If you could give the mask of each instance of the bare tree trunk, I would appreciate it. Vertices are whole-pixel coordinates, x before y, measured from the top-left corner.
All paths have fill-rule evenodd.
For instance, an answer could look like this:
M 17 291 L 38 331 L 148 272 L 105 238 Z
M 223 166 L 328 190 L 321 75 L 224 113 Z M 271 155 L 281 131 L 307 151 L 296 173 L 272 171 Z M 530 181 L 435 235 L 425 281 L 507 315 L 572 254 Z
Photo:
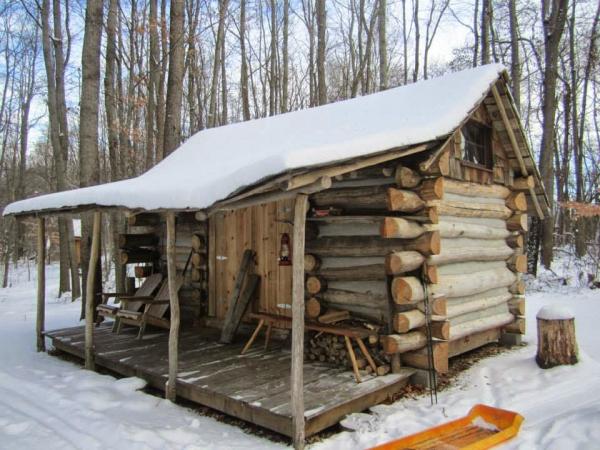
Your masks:
M 542 0 L 542 17 L 544 25 L 545 41 L 545 68 L 543 76 L 543 103 L 542 107 L 543 117 L 543 127 L 540 156 L 540 171 L 543 183 L 552 206 L 554 207 L 554 166 L 553 162 L 554 152 L 554 139 L 556 104 L 556 86 L 558 75 L 557 69 L 559 46 L 565 25 L 568 4 L 568 0 L 557 0 L 550 6 L 546 0 Z M 543 222 L 542 256 L 542 262 L 546 268 L 550 268 L 553 257 L 554 231 L 554 217 L 551 213 Z
M 490 34 L 490 0 L 482 0 L 481 35 L 481 50 L 482 64 L 490 64 L 490 46 L 489 42 Z
M 157 0 L 149 0 L 149 29 L 148 76 L 146 100 L 147 98 L 145 123 L 146 129 L 146 170 L 148 170 L 154 165 L 155 155 L 155 144 L 156 136 L 155 131 L 156 109 L 156 90 L 158 82 L 159 70 L 158 65 L 159 61 L 157 10 Z
M 214 127 L 218 125 L 217 110 L 217 98 L 219 94 L 219 72 L 221 68 L 221 58 L 222 54 L 221 47 L 224 38 L 225 26 L 225 18 L 226 18 L 229 0 L 219 0 L 219 19 L 214 54 L 210 99 L 207 123 L 208 127 Z
M 116 50 L 116 42 L 119 6 L 119 0 L 109 0 L 109 4 L 106 31 L 106 59 L 104 85 L 105 103 L 108 142 L 110 173 L 109 177 L 112 182 L 120 179 L 119 164 L 119 124 L 117 106 L 117 93 L 115 83 L 115 75 L 117 59 Z M 121 224 L 121 213 L 115 212 L 109 215 L 109 230 L 111 238 L 111 257 L 115 270 L 115 292 L 125 292 L 125 267 L 120 263 L 118 250 L 119 246 L 118 240 L 119 234 L 124 231 Z M 153 147 L 151 143 L 150 148 L 146 147 L 146 166 L 151 165 Z M 152 120 L 150 123 L 146 122 L 147 127 L 147 135 L 152 143 Z M 152 117 L 149 110 L 146 117 Z M 148 105 L 153 101 L 148 98 Z
M 80 187 L 92 186 L 99 182 L 98 119 L 100 72 L 100 50 L 103 21 L 103 0 L 88 0 L 85 17 L 85 27 L 82 51 L 82 82 L 80 104 L 79 136 L 80 168 Z M 85 279 L 87 280 L 87 271 L 89 264 L 93 219 L 90 214 L 83 214 L 82 220 L 81 261 Z M 81 318 L 85 317 L 85 307 L 88 293 L 83 291 Z M 94 301 L 93 295 L 89 298 Z
M 225 43 L 225 39 L 222 39 L 220 49 L 221 56 L 220 60 L 221 64 L 221 114 L 220 125 L 224 125 L 228 123 L 228 98 L 227 81 L 226 64 Z
M 282 70 L 281 93 L 281 105 L 280 109 L 282 113 L 288 112 L 288 95 L 289 73 L 289 54 L 288 49 L 289 27 L 289 0 L 284 0 L 283 11 L 283 27 L 282 34 L 283 32 L 282 40 L 283 38 L 282 47 Z
M 403 33 L 402 37 L 403 43 L 403 77 L 405 86 L 408 82 L 408 37 L 406 15 L 406 0 L 402 0 L 402 19 Z
M 520 46 L 519 41 L 519 27 L 516 6 L 516 0 L 509 0 L 508 4 L 509 8 L 510 24 L 510 31 L 511 63 L 510 70 L 511 68 L 512 87 L 513 97 L 518 110 L 521 111 L 521 92 L 520 88 L 521 76 Z
M 379 90 L 383 90 L 387 89 L 389 76 L 388 75 L 388 67 L 387 44 L 386 28 L 387 6 L 387 0 L 379 0 L 378 30 L 379 44 Z
M 317 58 L 318 98 L 318 104 L 322 105 L 327 103 L 327 91 L 325 73 L 326 34 L 326 15 L 325 0 L 316 0 L 317 22 L 317 32 L 318 36 L 317 43 Z
M 419 0 L 414 0 L 413 11 L 413 20 L 415 28 L 415 66 L 413 72 L 413 82 L 417 82 L 419 71 L 420 35 L 419 12 Z
M 170 15 L 169 67 L 166 102 L 164 134 L 164 156 L 168 155 L 179 146 L 181 139 L 181 110 L 183 90 L 184 64 L 184 41 L 185 37 L 184 32 L 185 19 L 184 0 L 175 0 L 171 2 Z
M 278 38 L 277 27 L 277 21 L 276 4 L 275 0 L 270 0 L 270 56 L 269 61 L 270 65 L 269 74 L 269 115 L 272 116 L 277 113 L 276 107 L 277 103 L 277 80 L 278 76 L 277 71 L 277 42 Z
M 243 120 L 245 121 L 250 120 L 249 93 L 248 67 L 246 49 L 246 0 L 240 0 L 240 56 L 241 60 L 240 79 L 241 99 Z
M 479 61 L 479 24 L 478 26 L 479 20 L 479 0 L 475 0 L 474 5 L 473 24 L 472 28 L 474 37 L 473 56 L 472 64 L 474 68 L 478 65 Z

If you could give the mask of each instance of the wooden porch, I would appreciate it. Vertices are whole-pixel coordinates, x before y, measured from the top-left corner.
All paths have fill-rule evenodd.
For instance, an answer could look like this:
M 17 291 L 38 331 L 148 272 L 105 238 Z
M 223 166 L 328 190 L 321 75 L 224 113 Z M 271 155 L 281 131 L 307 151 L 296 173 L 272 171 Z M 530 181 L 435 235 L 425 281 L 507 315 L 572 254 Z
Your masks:
M 218 342 L 220 331 L 214 329 L 182 328 L 179 339 L 179 367 L 176 390 L 178 396 L 209 407 L 288 436 L 293 437 L 290 378 L 291 354 L 289 343 L 273 341 L 268 351 L 264 351 L 262 345 L 255 344 L 245 355 L 239 355 L 244 342 L 225 345 Z M 305 432 L 308 437 L 336 423 L 347 414 L 360 411 L 384 401 L 387 397 L 403 388 L 414 371 L 410 369 L 402 369 L 400 373 L 366 378 L 360 385 L 355 382 L 352 371 L 332 367 L 322 363 L 306 362 L 303 367 Z M 164 390 L 169 371 L 168 331 L 149 331 L 142 340 L 136 339 L 136 331 L 127 328 L 120 334 L 112 333 L 110 323 L 94 328 L 95 364 L 125 376 L 134 376 L 144 379 L 154 388 Z M 80 326 L 46 332 L 45 335 L 51 339 L 55 348 L 81 358 L 85 358 L 85 326 Z

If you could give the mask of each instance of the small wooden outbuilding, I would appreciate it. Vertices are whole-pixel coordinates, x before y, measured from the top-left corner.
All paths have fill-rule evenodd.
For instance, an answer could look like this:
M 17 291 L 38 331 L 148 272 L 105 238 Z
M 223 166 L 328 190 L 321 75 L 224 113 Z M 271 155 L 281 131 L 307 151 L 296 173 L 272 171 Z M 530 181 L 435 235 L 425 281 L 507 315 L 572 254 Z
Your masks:
M 87 308 L 86 326 L 47 332 L 57 348 L 86 358 L 86 366 L 101 365 L 123 374 L 140 376 L 158 388 L 225 412 L 292 437 L 299 448 L 305 437 L 337 422 L 345 414 L 370 407 L 402 388 L 415 370 L 447 371 L 449 358 L 501 338 L 502 333 L 524 333 L 524 287 L 521 276 L 527 269 L 524 241 L 529 215 L 541 217 L 548 213 L 548 203 L 509 88 L 508 75 L 501 65 L 489 65 L 343 102 L 199 132 L 157 166 L 138 178 L 29 199 L 9 205 L 3 214 L 39 217 L 41 240 L 45 215 L 96 211 L 88 287 L 92 290 L 102 211 L 118 208 L 128 211 L 128 232 L 122 236 L 122 259 L 141 278 L 160 272 L 169 280 L 170 311 L 166 318 L 170 333 L 153 332 L 140 341 L 126 329 L 118 335 L 105 325 L 94 327 L 94 304 Z M 252 346 L 242 355 L 243 329 L 230 345 L 223 335 L 232 336 L 241 316 L 246 325 L 267 324 L 265 347 Z M 43 348 L 43 288 L 39 297 L 38 340 Z M 290 331 L 291 341 L 267 342 L 274 329 Z M 352 370 L 339 364 L 348 357 Z

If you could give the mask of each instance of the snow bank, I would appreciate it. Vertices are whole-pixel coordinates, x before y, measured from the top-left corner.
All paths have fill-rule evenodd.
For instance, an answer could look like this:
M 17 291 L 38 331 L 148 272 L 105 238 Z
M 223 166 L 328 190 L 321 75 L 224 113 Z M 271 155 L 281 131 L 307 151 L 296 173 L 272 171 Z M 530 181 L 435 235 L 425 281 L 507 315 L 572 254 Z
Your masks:
M 433 140 L 447 135 L 453 131 L 482 97 L 504 69 L 503 65 L 493 64 L 471 69 L 365 96 L 318 107 L 201 131 L 189 139 L 163 161 L 139 177 L 107 184 L 41 196 L 13 203 L 4 208 L 4 215 L 37 210 L 49 210 L 87 205 L 116 206 L 151 210 L 160 208 L 197 209 L 205 208 L 226 197 L 241 187 L 255 183 L 266 177 L 294 169 L 333 162 L 376 153 L 395 148 Z
M 568 308 L 564 306 L 558 305 L 548 305 L 541 308 L 538 312 L 536 316 L 537 319 L 546 320 L 568 320 L 574 318 L 574 313 Z

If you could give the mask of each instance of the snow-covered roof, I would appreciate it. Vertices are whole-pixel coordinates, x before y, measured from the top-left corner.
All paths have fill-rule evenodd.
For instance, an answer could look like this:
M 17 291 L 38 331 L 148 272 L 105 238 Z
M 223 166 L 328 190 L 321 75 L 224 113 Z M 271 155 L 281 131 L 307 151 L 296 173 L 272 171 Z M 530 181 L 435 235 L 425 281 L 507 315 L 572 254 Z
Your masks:
M 191 137 L 174 152 L 153 168 L 136 178 L 90 187 L 40 196 L 12 203 L 5 208 L 4 215 L 98 206 L 148 210 L 165 209 L 203 209 L 227 197 L 242 187 L 254 184 L 267 177 L 300 168 L 326 164 L 438 139 L 450 134 L 478 103 L 505 69 L 502 65 L 493 64 L 462 71 L 361 97 L 317 107 L 201 131 Z

